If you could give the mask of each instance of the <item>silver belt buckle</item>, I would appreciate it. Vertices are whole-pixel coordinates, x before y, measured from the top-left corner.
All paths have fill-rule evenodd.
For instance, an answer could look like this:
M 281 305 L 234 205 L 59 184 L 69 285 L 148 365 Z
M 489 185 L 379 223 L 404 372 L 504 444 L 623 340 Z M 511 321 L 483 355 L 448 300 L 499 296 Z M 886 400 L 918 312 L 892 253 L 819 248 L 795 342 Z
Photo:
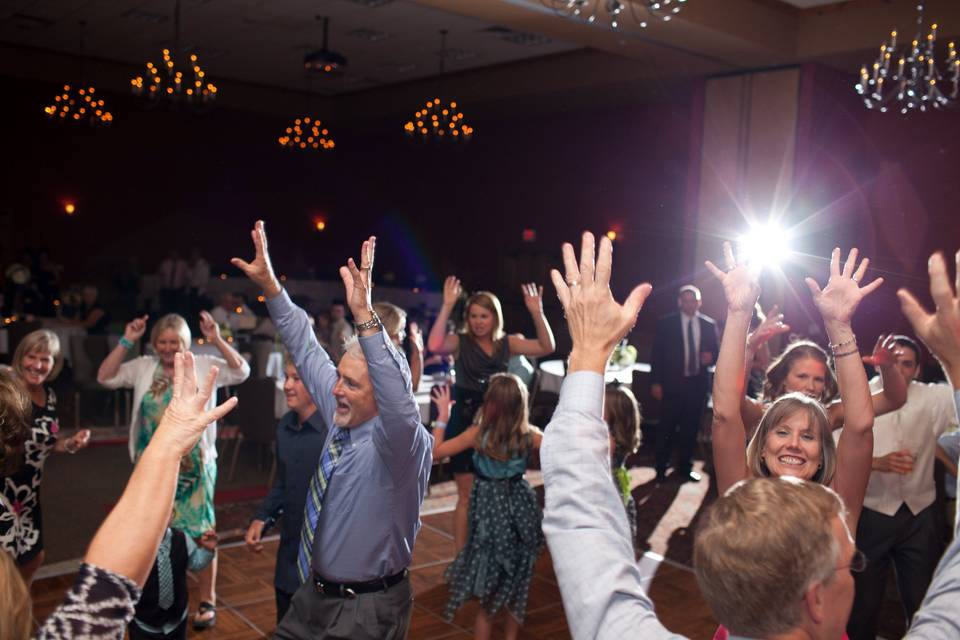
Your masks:
M 342 584 L 340 590 L 341 591 L 340 595 L 347 598 L 352 599 L 357 598 L 357 594 L 352 588 L 344 587 Z

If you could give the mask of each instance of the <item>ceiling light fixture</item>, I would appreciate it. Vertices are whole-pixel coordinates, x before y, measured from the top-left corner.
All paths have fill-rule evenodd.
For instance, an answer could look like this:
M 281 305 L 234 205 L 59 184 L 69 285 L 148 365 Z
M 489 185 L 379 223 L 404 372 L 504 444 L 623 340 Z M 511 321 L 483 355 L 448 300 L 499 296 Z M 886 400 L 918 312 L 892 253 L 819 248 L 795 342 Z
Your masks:
M 897 108 L 903 115 L 913 110 L 924 112 L 929 108 L 939 109 L 956 103 L 960 78 L 960 63 L 954 42 L 948 42 L 946 66 L 941 71 L 935 60 L 935 47 L 938 24 L 930 24 L 930 31 L 924 36 L 924 1 L 917 4 L 918 13 L 916 34 L 910 47 L 902 51 L 895 65 L 893 61 L 897 47 L 897 30 L 892 31 L 889 40 L 881 45 L 878 57 L 869 69 L 866 65 L 861 67 L 859 80 L 854 89 L 862 96 L 866 108 L 885 112 Z
M 424 107 L 415 112 L 413 120 L 407 121 L 404 125 L 404 130 L 408 138 L 421 140 L 449 140 L 453 141 L 470 140 L 474 132 L 474 128 L 464 123 L 464 115 L 459 109 L 458 103 L 454 101 L 442 102 L 438 96 L 427 101 Z M 442 80 L 445 70 L 445 62 L 448 52 L 446 45 L 447 30 L 440 30 L 441 49 L 438 53 L 439 59 L 438 77 Z
M 686 0 L 541 0 L 542 4 L 559 15 L 570 18 L 583 20 L 591 24 L 607 24 L 615 30 L 622 26 L 624 15 L 630 16 L 634 22 L 642 28 L 647 28 L 649 20 L 659 20 L 667 23 L 685 6 Z M 646 10 L 646 14 L 638 14 L 637 4 Z
M 285 129 L 285 133 L 278 138 L 279 145 L 291 149 L 312 150 L 332 150 L 336 147 L 334 141 L 327 128 L 322 125 L 321 121 L 310 117 L 295 118 L 291 125 Z
M 303 63 L 306 70 L 314 72 L 329 74 L 334 74 L 341 70 L 347 66 L 347 58 L 341 54 L 328 49 L 328 40 L 329 18 L 317 15 L 315 19 L 322 22 L 322 44 L 319 50 L 309 52 L 304 56 Z
M 197 107 L 209 106 L 217 97 L 217 87 L 205 79 L 205 73 L 200 66 L 196 53 L 190 54 L 190 80 L 185 79 L 184 73 L 176 68 L 173 55 L 181 53 L 180 44 L 180 0 L 175 1 L 174 32 L 174 52 L 166 48 L 162 50 L 162 62 L 159 68 L 150 61 L 146 62 L 146 75 L 131 78 L 131 89 L 134 95 L 145 99 L 148 104 L 157 104 L 161 102 L 176 103 L 182 101 Z
M 113 120 L 113 115 L 107 110 L 103 99 L 95 96 L 97 90 L 92 86 L 82 86 L 75 93 L 70 84 L 64 84 L 62 93 L 55 96 L 53 103 L 44 107 L 44 112 L 50 120 L 62 122 L 73 122 L 92 125 L 109 125 Z M 86 57 L 85 52 L 86 30 L 86 21 L 80 21 L 81 33 L 81 58 L 82 62 L 81 79 L 85 76 Z

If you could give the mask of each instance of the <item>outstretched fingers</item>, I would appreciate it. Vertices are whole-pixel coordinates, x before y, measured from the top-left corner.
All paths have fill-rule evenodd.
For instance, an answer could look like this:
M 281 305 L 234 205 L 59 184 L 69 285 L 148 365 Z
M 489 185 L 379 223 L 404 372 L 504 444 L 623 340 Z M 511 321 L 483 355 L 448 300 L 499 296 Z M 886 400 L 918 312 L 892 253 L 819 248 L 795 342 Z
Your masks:
M 726 270 L 729 271 L 735 268 L 737 264 L 733 250 L 732 245 L 729 241 L 723 241 L 723 254 Z
M 858 255 L 858 249 L 855 247 L 849 251 L 848 256 L 843 266 L 842 276 L 846 277 L 850 277 L 853 275 L 854 269 Z
M 710 260 L 706 260 L 705 263 L 706 268 L 719 280 L 722 282 L 725 277 L 725 272 L 712 263 Z
M 873 292 L 883 284 L 884 280 L 882 277 L 878 277 L 867 285 L 860 287 L 860 291 L 863 297 L 865 297 Z
M 631 328 L 635 323 L 638 314 L 652 290 L 652 285 L 648 283 L 643 283 L 633 289 L 624 302 L 623 306 L 628 315 L 632 318 Z
M 812 294 L 814 301 L 818 299 L 822 293 L 821 289 L 818 284 L 814 279 L 810 277 L 806 277 L 804 280 Z
M 579 267 L 578 267 L 573 246 L 569 243 L 563 243 L 562 248 L 562 254 L 565 274 L 563 280 L 568 283 L 579 282 L 581 276 Z
M 596 265 L 596 251 L 595 238 L 591 232 L 585 231 L 582 235 L 580 261 L 580 278 L 585 284 L 594 282 Z
M 831 253 L 830 266 L 830 277 L 840 276 L 840 247 L 835 247 Z
M 551 269 L 550 273 L 550 277 L 562 306 L 565 311 L 569 303 L 569 289 L 563 277 L 557 269 Z
M 214 392 L 217 377 L 219 373 L 219 368 L 216 366 L 212 366 L 203 384 L 199 389 L 195 401 L 198 407 L 204 407 Z
M 948 278 L 946 264 L 943 255 L 937 251 L 929 260 L 928 265 L 928 269 L 930 280 L 930 289 L 932 297 L 937 308 L 945 308 L 954 304 L 955 296 L 952 286 Z
M 897 295 L 900 302 L 902 312 L 918 335 L 920 334 L 920 328 L 924 326 L 931 314 L 923 307 L 911 292 L 904 288 L 897 290 Z
M 218 421 L 235 408 L 238 403 L 238 398 L 233 396 L 220 405 L 205 413 L 202 418 L 203 424 L 209 424 Z
M 602 286 L 609 286 L 612 272 L 612 242 L 608 237 L 603 236 L 600 241 L 600 245 L 598 258 L 596 266 L 595 282 Z

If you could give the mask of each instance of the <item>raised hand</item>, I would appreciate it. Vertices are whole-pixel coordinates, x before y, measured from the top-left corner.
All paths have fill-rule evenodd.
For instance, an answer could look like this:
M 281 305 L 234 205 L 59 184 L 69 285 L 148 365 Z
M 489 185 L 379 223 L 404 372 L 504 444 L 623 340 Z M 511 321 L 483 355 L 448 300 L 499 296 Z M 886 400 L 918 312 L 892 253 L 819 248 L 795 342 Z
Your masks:
M 864 363 L 877 367 L 882 367 L 895 365 L 897 361 L 897 344 L 892 335 L 880 335 L 876 342 L 871 355 L 861 357 Z
M 840 248 L 835 248 L 831 255 L 829 280 L 822 290 L 813 278 L 804 278 L 813 296 L 814 302 L 826 324 L 836 323 L 849 325 L 860 302 L 882 284 L 883 278 L 879 277 L 866 285 L 860 286 L 869 264 L 869 258 L 864 258 L 856 268 L 858 248 L 851 249 L 841 271 L 840 264 Z
M 457 303 L 462 293 L 462 287 L 459 279 L 451 275 L 446 278 L 444 282 L 442 303 L 444 307 L 451 308 Z
M 727 302 L 729 312 L 747 312 L 752 313 L 757 300 L 760 294 L 759 275 L 757 271 L 749 268 L 746 264 L 737 264 L 731 243 L 726 241 L 722 244 L 726 271 L 720 269 L 710 261 L 706 261 L 705 265 L 722 284 Z
M 783 322 L 783 314 L 779 312 L 779 307 L 774 305 L 761 323 L 754 330 L 749 333 L 747 340 L 747 347 L 756 351 L 772 338 L 777 335 L 785 333 L 790 330 L 790 326 Z
M 532 316 L 540 316 L 543 312 L 542 300 L 543 290 L 543 286 L 538 287 L 535 283 L 527 283 L 521 285 L 525 306 Z
M 372 271 L 374 262 L 376 238 L 371 235 L 362 245 L 360 253 L 360 264 L 358 268 L 353 258 L 349 258 L 346 266 L 340 268 L 340 274 L 344 284 L 346 301 L 356 321 L 360 323 L 367 321 L 372 317 Z
M 934 253 L 928 261 L 931 295 L 936 306 L 935 314 L 927 312 L 910 292 L 903 288 L 897 292 L 903 313 L 910 322 L 916 335 L 921 339 L 944 366 L 955 388 L 960 387 L 960 306 L 954 286 L 949 281 L 946 264 L 942 254 Z M 960 251 L 955 255 L 956 263 L 960 266 Z M 960 269 L 956 288 L 960 289 Z
M 414 322 L 410 322 L 408 326 L 408 336 L 410 345 L 412 350 L 422 353 L 424 352 L 423 334 L 419 327 L 418 323 Z
M 131 342 L 135 342 L 143 336 L 146 330 L 148 315 L 143 316 L 132 320 L 125 327 L 124 334 L 124 338 Z
M 211 410 L 206 410 L 206 404 L 214 392 L 218 368 L 214 365 L 202 386 L 198 386 L 194 357 L 190 350 L 175 354 L 173 390 L 172 398 L 162 417 L 154 437 L 176 449 L 182 457 L 189 453 L 209 424 L 218 420 L 231 411 L 237 405 L 237 398 L 233 397 Z
M 431 392 L 431 399 L 434 405 L 437 407 L 438 413 L 437 421 L 445 423 L 449 422 L 452 406 L 456 403 L 451 398 L 450 387 L 447 385 L 441 385 L 433 388 Z
M 200 330 L 206 340 L 212 342 L 220 339 L 221 335 L 219 326 L 210 313 L 206 311 L 200 311 Z
M 601 238 L 598 258 L 593 233 L 585 232 L 582 238 L 580 260 L 578 265 L 572 244 L 563 243 L 562 250 L 565 273 L 563 277 L 557 269 L 551 270 L 551 278 L 565 313 L 570 334 L 573 342 L 568 371 L 588 370 L 602 373 L 614 347 L 634 326 L 639 312 L 652 289 L 651 285 L 646 283 L 636 286 L 622 305 L 617 303 L 613 297 L 609 284 L 612 271 L 612 242 L 606 237 Z
M 251 234 L 255 250 L 255 256 L 252 262 L 247 262 L 237 257 L 231 258 L 231 263 L 242 270 L 246 276 L 258 285 L 264 292 L 267 298 L 271 298 L 279 294 L 281 290 L 280 284 L 274 274 L 267 246 L 267 241 L 264 222 L 261 220 L 257 220 Z

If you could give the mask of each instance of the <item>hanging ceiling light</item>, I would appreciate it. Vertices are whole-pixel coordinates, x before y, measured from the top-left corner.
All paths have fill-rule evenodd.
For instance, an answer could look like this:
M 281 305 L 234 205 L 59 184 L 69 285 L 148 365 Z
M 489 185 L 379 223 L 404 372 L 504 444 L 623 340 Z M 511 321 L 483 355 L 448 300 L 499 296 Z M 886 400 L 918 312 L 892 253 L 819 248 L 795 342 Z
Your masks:
M 49 118 L 56 121 L 77 122 L 93 125 L 109 125 L 113 120 L 113 115 L 106 109 L 104 100 L 99 98 L 95 97 L 95 88 L 91 86 L 79 89 L 75 95 L 70 85 L 64 85 L 63 92 L 55 97 L 53 104 L 45 107 L 44 111 Z
M 862 97 L 866 108 L 886 112 L 891 109 L 898 109 L 903 115 L 912 110 L 925 111 L 929 108 L 942 108 L 956 103 L 960 78 L 960 63 L 954 42 L 948 42 L 946 63 L 943 69 L 938 68 L 935 58 L 935 47 L 938 24 L 930 24 L 930 31 L 924 36 L 924 1 L 918 3 L 917 32 L 910 46 L 897 57 L 897 30 L 892 31 L 889 40 L 881 45 L 878 57 L 871 67 L 861 66 L 859 81 L 854 87 Z
M 160 68 L 151 61 L 146 62 L 146 75 L 131 78 L 131 88 L 134 95 L 143 98 L 150 104 L 165 102 L 177 103 L 182 101 L 194 106 L 200 107 L 210 105 L 217 97 L 217 87 L 212 83 L 207 81 L 196 54 L 190 54 L 190 69 L 187 76 L 177 68 L 170 49 L 163 49 Z M 174 53 L 180 55 L 180 0 L 175 1 L 174 32 Z
M 404 129 L 407 136 L 413 139 L 428 140 L 433 139 L 458 141 L 471 139 L 474 132 L 473 128 L 465 123 L 463 114 L 460 110 L 456 101 L 442 102 L 438 96 L 427 101 L 424 107 L 416 111 L 413 119 L 404 123 Z M 439 53 L 439 62 L 438 77 L 442 78 L 445 72 L 445 59 L 449 52 L 446 46 L 446 40 L 447 30 L 440 30 L 441 46 Z
M 660 20 L 668 23 L 685 6 L 686 0 L 541 0 L 541 3 L 559 15 L 575 19 L 581 19 L 591 24 L 608 24 L 613 29 L 617 29 L 623 24 L 624 15 L 631 17 L 634 23 L 645 29 L 649 20 Z M 645 13 L 638 13 L 637 4 L 645 9 Z
M 335 74 L 342 70 L 346 66 L 348 62 L 346 57 L 339 53 L 328 49 L 328 34 L 329 20 L 327 17 L 317 15 L 316 19 L 322 22 L 322 44 L 320 50 L 308 52 L 304 57 L 303 62 L 306 70 L 316 72 L 328 74 Z
M 64 84 L 62 92 L 54 97 L 53 103 L 44 107 L 44 111 L 49 119 L 62 122 L 74 122 L 92 125 L 109 125 L 113 120 L 113 115 L 107 110 L 103 98 L 95 97 L 96 89 L 92 86 L 83 86 L 74 93 L 74 89 L 68 84 Z M 80 21 L 81 33 L 81 58 L 84 68 L 81 72 L 81 79 L 85 74 L 86 59 L 85 50 L 85 33 L 86 21 Z
M 336 147 L 334 141 L 327 128 L 323 126 L 320 120 L 305 117 L 295 119 L 292 124 L 285 129 L 285 133 L 278 138 L 279 145 L 292 149 L 311 150 L 332 150 Z

